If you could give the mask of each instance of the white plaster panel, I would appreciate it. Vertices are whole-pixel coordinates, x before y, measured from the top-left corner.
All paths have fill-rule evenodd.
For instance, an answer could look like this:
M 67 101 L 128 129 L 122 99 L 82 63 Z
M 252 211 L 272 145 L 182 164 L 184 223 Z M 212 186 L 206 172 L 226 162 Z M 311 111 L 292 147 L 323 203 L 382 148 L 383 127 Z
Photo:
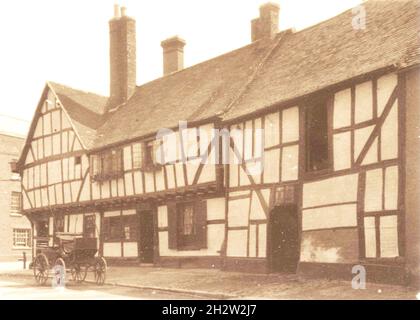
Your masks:
M 299 140 L 299 111 L 298 107 L 291 107 L 293 108 L 288 108 L 283 110 L 282 117 L 282 143 L 292 142 L 295 141 Z
M 131 146 L 126 146 L 125 148 L 124 146 L 123 153 L 124 169 L 125 171 L 133 169 L 132 168 L 132 159 L 131 150 Z
M 184 172 L 183 165 L 182 163 L 176 163 L 175 165 L 176 177 L 177 187 L 181 187 L 185 186 Z
M 247 242 L 248 230 L 229 230 L 228 233 L 227 255 L 227 256 L 232 257 L 246 257 L 247 255 Z
M 360 84 L 356 85 L 355 98 L 355 122 L 358 123 L 372 119 L 373 115 L 373 111 L 372 82 L 370 81 Z
M 104 181 L 101 185 L 101 197 L 102 199 L 106 199 L 110 197 L 110 182 L 108 181 Z
M 293 146 L 285 147 L 284 146 L 282 153 L 282 164 L 281 179 L 282 181 L 286 181 L 297 180 L 298 178 L 298 164 L 299 152 L 298 145 Z
M 265 149 L 266 148 L 267 148 L 278 145 L 280 143 L 279 136 L 280 129 L 279 122 L 279 114 L 277 111 L 276 113 L 272 113 L 265 116 L 264 140 Z
M 398 206 L 398 168 L 397 166 L 394 166 L 386 168 L 385 173 L 385 209 L 388 210 L 396 210 Z
M 122 215 L 120 214 L 122 213 L 118 210 L 116 211 L 112 211 L 104 212 L 104 217 L 114 217 Z
M 364 218 L 364 228 L 365 250 L 365 254 L 366 258 L 375 258 L 376 256 L 376 237 L 375 222 L 375 218 L 373 217 L 368 217 Z
M 216 179 L 216 174 L 215 165 L 213 164 L 204 164 L 201 173 L 198 180 L 198 184 L 200 184 L 215 181 Z M 212 156 L 213 152 L 212 154 L 209 156 Z
M 323 180 L 304 184 L 303 191 L 303 208 L 305 208 L 330 204 L 334 204 L 357 201 L 357 196 L 358 174 L 351 174 L 342 176 L 330 178 Z
M 262 205 L 255 191 L 252 192 L 251 206 L 250 219 L 255 220 L 262 220 L 266 219 L 266 216 Z M 261 192 L 265 191 L 266 192 L 268 190 L 261 190 Z M 268 192 L 270 192 L 269 189 Z
M 124 257 L 137 257 L 138 255 L 138 246 L 137 242 L 124 242 L 123 247 L 124 250 L 123 251 Z
M 145 191 L 146 193 L 155 192 L 154 180 L 154 176 L 153 172 L 144 172 L 145 182 Z
M 397 216 L 384 216 L 380 218 L 380 249 L 381 257 L 386 258 L 399 257 L 398 244 L 398 221 Z
M 104 256 L 107 257 L 121 257 L 122 255 L 121 248 L 121 244 L 120 242 L 114 243 L 106 243 L 106 241 L 103 245 Z
M 265 258 L 266 256 L 266 244 L 267 240 L 266 237 L 267 225 L 265 224 L 261 224 L 259 225 L 258 226 L 258 257 L 261 258 Z
M 215 198 L 213 199 L 208 199 L 207 202 L 207 219 L 208 221 L 215 220 L 220 220 L 225 219 L 225 198 Z
M 341 227 L 346 227 L 357 226 L 357 213 L 356 204 L 347 204 L 345 205 L 339 205 L 335 206 L 323 207 L 312 209 L 303 210 L 302 225 L 302 231 L 310 230 L 325 229 Z
M 264 183 L 278 183 L 280 178 L 279 176 L 280 174 L 280 149 L 273 149 L 275 150 L 265 151 L 264 156 L 264 168 L 263 166 L 264 172 L 263 176 L 264 178 Z
M 245 121 L 244 136 L 244 160 L 248 160 L 252 158 L 253 157 L 252 150 L 252 138 L 253 132 L 252 121 L 250 120 L 246 122 Z
M 166 172 L 168 187 L 168 189 L 174 189 L 176 186 L 175 181 L 175 177 L 174 166 L 172 165 L 167 165 L 166 168 Z
M 383 187 L 382 169 L 377 169 L 373 170 L 366 171 L 366 177 L 365 200 L 365 208 L 364 208 L 366 212 L 373 211 L 378 211 L 382 210 L 382 185 Z
M 250 225 L 249 232 L 249 257 L 256 257 L 257 255 L 257 225 Z
M 345 132 L 338 134 L 334 134 L 333 140 L 334 160 L 334 170 L 340 170 L 347 169 L 351 167 L 351 132 Z
M 392 92 L 396 86 L 398 82 L 398 77 L 396 74 L 392 73 L 393 74 L 388 74 L 384 76 L 383 76 L 377 80 L 377 99 L 378 111 L 378 115 L 381 115 L 385 107 L 385 106 L 389 99 Z
M 159 206 L 157 210 L 158 210 L 158 227 L 160 228 L 164 228 L 168 227 L 168 213 L 167 206 Z
M 126 186 L 126 190 L 127 194 L 131 194 L 135 191 L 136 194 L 140 194 L 143 193 L 143 186 L 142 173 L 139 171 L 135 171 L 134 173 L 133 171 L 134 179 L 134 191 L 132 184 L 133 184 L 131 174 L 129 177 L 129 185 L 127 190 L 127 184 Z
M 335 93 L 334 98 L 333 126 L 335 129 L 350 126 L 351 122 L 351 89 L 346 89 Z
M 249 210 L 250 200 L 248 199 L 241 199 L 237 200 L 229 201 L 228 204 L 229 208 L 228 213 L 228 224 L 230 227 L 243 226 L 248 226 L 249 220 L 248 222 Z
M 161 169 L 155 172 L 156 184 L 156 191 L 160 191 L 165 190 L 165 187 L 164 172 L 162 167 Z
M 398 158 L 398 106 L 397 102 L 395 102 L 381 129 L 381 156 L 382 160 L 393 159 Z
M 136 214 L 136 210 L 134 209 L 128 209 L 126 210 L 122 210 L 122 215 L 127 216 L 131 215 L 135 215 Z

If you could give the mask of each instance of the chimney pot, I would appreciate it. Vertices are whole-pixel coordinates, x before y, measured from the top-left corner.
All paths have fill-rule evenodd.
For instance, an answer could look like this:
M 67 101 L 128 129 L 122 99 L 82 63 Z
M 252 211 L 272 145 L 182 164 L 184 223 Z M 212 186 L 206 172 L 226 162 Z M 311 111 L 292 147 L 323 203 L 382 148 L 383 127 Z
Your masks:
M 262 5 L 259 9 L 260 13 L 260 17 L 251 21 L 251 34 L 252 42 L 256 41 L 262 38 L 274 38 L 279 31 L 279 14 L 280 6 L 275 3 L 270 2 Z
M 160 43 L 163 49 L 163 71 L 164 75 L 168 75 L 168 74 L 182 70 L 184 67 L 184 47 L 186 44 L 185 40 L 177 36 L 175 36 L 165 40 Z
M 126 16 L 127 8 L 125 7 L 121 7 L 121 17 L 125 17 Z
M 118 4 L 115 4 L 114 7 L 114 18 L 118 18 L 117 19 L 120 17 L 120 8 Z

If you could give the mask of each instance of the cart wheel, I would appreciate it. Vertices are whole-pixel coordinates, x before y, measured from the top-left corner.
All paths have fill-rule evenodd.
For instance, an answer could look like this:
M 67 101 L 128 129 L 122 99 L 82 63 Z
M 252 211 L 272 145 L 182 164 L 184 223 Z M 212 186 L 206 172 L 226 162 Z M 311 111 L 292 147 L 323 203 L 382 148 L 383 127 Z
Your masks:
M 50 266 L 47 258 L 44 254 L 40 253 L 42 254 L 37 255 L 34 262 L 33 263 L 34 276 L 36 281 L 39 285 L 44 285 L 48 279 Z
M 106 261 L 103 257 L 97 257 L 96 259 L 95 257 L 94 270 L 95 282 L 99 285 L 103 285 L 105 282 L 107 266 Z
M 72 280 L 78 283 L 79 283 L 83 282 L 86 278 L 87 274 L 87 268 L 86 268 L 83 270 L 81 266 L 77 264 L 71 268 L 71 272 Z

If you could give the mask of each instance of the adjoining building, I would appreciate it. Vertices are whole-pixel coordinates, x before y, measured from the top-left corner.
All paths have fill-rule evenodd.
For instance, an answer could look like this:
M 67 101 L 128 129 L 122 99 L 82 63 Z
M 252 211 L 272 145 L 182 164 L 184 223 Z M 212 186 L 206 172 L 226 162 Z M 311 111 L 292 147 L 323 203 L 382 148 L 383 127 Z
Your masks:
M 23 258 L 23 253 L 25 252 L 29 261 L 30 258 L 32 242 L 31 237 L 32 229 L 29 220 L 23 215 L 22 210 L 21 179 L 19 175 L 12 172 L 12 167 L 17 161 L 25 141 L 24 137 L 9 133 L 0 133 L 0 262 L 15 262 Z
M 24 213 L 33 223 L 36 236 L 53 245 L 55 232 L 79 232 L 99 239 L 100 253 L 110 260 L 169 266 L 205 267 L 260 272 L 299 272 L 350 279 L 354 265 L 366 266 L 368 280 L 401 283 L 419 283 L 420 267 L 419 163 L 420 153 L 420 98 L 418 1 L 367 1 L 361 5 L 365 19 L 359 20 L 351 10 L 299 32 L 278 30 L 279 6 L 270 3 L 260 7 L 260 17 L 251 22 L 252 44 L 183 70 L 184 40 L 175 37 L 162 42 L 165 76 L 140 86 L 136 86 L 136 21 L 127 16 L 125 8 L 116 7 L 115 17 L 110 21 L 110 51 L 111 75 L 110 98 L 48 82 L 42 94 L 18 166 L 22 179 Z M 227 144 L 212 129 L 225 129 L 231 133 Z M 161 128 L 172 129 L 165 137 L 155 138 Z M 158 161 L 155 150 L 161 150 L 166 162 Z M 188 121 L 187 128 L 179 130 L 179 121 Z M 197 132 L 207 134 L 208 139 L 197 138 Z

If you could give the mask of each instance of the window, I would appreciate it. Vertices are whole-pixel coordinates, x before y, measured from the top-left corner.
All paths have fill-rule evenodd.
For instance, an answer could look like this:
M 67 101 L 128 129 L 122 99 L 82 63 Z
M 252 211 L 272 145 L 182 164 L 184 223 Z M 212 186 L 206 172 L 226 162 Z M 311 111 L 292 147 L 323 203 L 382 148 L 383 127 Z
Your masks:
M 104 235 L 105 241 L 120 241 L 121 239 L 121 217 L 119 216 L 117 217 L 105 217 L 104 220 Z
M 137 232 L 137 215 L 132 215 L 128 216 L 124 216 L 104 217 L 104 231 L 105 241 L 138 241 Z
M 182 224 L 181 227 L 181 232 L 183 236 L 193 236 L 194 234 L 194 208 L 193 204 L 187 204 L 182 207 L 180 220 Z
M 159 159 L 157 155 L 162 153 L 157 152 L 163 148 L 160 148 L 161 144 L 161 140 L 152 140 L 154 141 L 149 141 L 144 143 L 143 146 L 143 157 L 144 155 L 143 162 L 144 160 L 143 170 L 148 171 L 153 171 L 159 169 L 162 163 L 163 164 L 164 163 L 164 159 Z
M 76 156 L 75 159 L 75 165 L 80 165 L 81 163 L 81 156 Z
M 21 194 L 22 193 L 13 191 L 11 194 L 11 200 L 10 209 L 11 213 L 18 214 L 22 213 L 21 212 Z
M 208 247 L 207 246 L 207 204 L 206 200 L 196 200 L 198 201 L 183 203 L 170 203 L 168 206 L 168 226 L 169 248 L 177 250 L 196 250 Z
M 54 228 L 55 232 L 64 232 L 64 215 L 62 214 L 57 214 L 54 218 Z
M 108 151 L 98 155 L 91 155 L 91 175 L 94 180 L 99 181 L 108 180 L 120 177 L 123 173 L 123 162 L 122 160 L 123 154 L 121 149 L 114 150 Z
M 31 230 L 29 229 L 13 229 L 13 247 L 23 248 L 27 248 L 31 246 Z
M 137 220 L 137 215 L 132 215 L 128 216 L 122 216 L 123 226 L 123 239 L 126 241 L 136 241 L 138 240 L 137 235 L 137 226 L 138 228 Z
M 320 102 L 312 106 L 306 108 L 305 120 L 306 124 L 306 172 L 314 172 L 326 169 L 328 169 L 330 164 L 328 147 L 329 143 L 328 138 L 328 117 L 327 104 L 325 102 Z
M 132 147 L 133 166 L 133 169 L 140 169 L 142 166 L 142 145 L 139 143 L 134 143 Z

